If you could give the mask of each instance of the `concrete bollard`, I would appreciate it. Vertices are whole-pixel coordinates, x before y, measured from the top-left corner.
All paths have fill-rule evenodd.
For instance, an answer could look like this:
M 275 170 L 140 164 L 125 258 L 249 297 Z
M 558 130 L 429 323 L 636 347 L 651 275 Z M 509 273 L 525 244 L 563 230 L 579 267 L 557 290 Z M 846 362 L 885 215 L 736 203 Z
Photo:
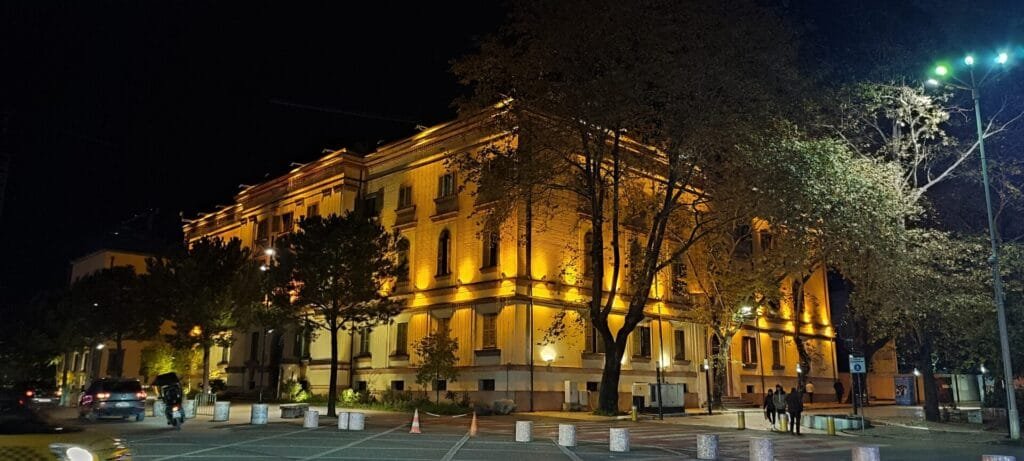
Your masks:
M 836 435 L 835 416 L 828 416 L 826 422 L 827 434 L 832 436 Z
M 749 455 L 750 461 L 774 461 L 774 443 L 772 439 L 766 438 L 753 438 L 750 440 L 749 451 Z
M 576 447 L 576 426 L 571 424 L 558 424 L 558 445 L 568 447 Z
M 697 434 L 697 459 L 708 460 L 718 459 L 718 435 L 714 434 Z
M 852 448 L 852 461 L 881 461 L 880 450 L 878 446 L 860 446 Z
M 309 429 L 314 429 L 319 427 L 319 411 L 311 410 L 304 413 L 304 420 L 303 427 Z
M 638 421 L 638 407 L 634 405 L 634 406 L 631 407 L 631 419 L 634 423 Z
M 348 430 L 349 426 L 350 412 L 339 412 L 338 415 L 337 428 L 340 430 Z
M 250 424 L 255 425 L 263 425 L 267 424 L 268 420 L 269 408 L 267 404 L 253 404 L 251 407 L 251 413 Z
M 194 419 L 197 414 L 197 403 L 195 399 L 187 399 L 183 401 L 182 408 L 185 419 Z
M 516 421 L 515 428 L 515 442 L 532 442 L 532 433 L 533 421 Z
M 152 417 L 165 417 L 166 413 L 166 404 L 162 400 L 158 399 L 154 400 L 152 409 L 153 409 Z
M 215 403 L 214 408 L 214 412 L 213 421 L 217 422 L 221 422 L 228 421 L 230 417 L 230 409 L 231 403 L 227 401 L 219 401 Z
M 365 429 L 365 414 L 360 412 L 351 412 L 349 415 L 349 425 L 348 429 L 354 431 L 361 431 Z
M 744 430 L 745 428 L 745 412 L 741 411 L 737 411 L 737 429 L 740 430 Z
M 779 430 L 782 432 L 788 432 L 788 415 L 784 413 L 778 415 Z
M 1007 455 L 982 455 L 982 461 L 1016 461 L 1016 457 Z
M 630 452 L 630 442 L 629 429 L 625 428 L 609 428 L 609 450 L 612 452 Z

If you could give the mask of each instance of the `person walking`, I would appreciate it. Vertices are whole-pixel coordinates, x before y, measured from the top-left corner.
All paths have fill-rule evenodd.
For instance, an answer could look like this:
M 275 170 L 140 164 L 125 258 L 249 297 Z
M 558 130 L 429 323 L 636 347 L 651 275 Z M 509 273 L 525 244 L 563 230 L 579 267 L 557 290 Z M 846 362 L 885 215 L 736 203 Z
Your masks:
M 775 409 L 777 417 L 777 421 L 781 428 L 782 422 L 781 418 L 786 418 L 786 401 L 785 397 L 786 395 L 781 385 L 776 385 L 776 391 L 773 396 L 773 405 Z
M 843 396 L 845 392 L 844 386 L 840 380 L 836 380 L 834 384 L 834 388 L 835 392 L 836 400 L 837 403 L 841 403 Z
M 804 391 L 808 395 L 809 401 L 809 403 L 814 403 L 814 400 L 813 402 L 815 388 L 814 387 L 813 382 L 809 381 L 806 382 Z
M 774 402 L 774 397 L 772 388 L 768 390 L 763 402 L 764 414 L 765 419 L 769 421 L 771 429 L 771 431 L 775 431 L 776 413 Z
M 786 409 L 789 415 L 789 432 L 793 434 L 795 429 L 795 435 L 800 435 L 800 428 L 801 416 L 803 409 L 803 404 L 802 397 L 794 386 L 786 399 Z

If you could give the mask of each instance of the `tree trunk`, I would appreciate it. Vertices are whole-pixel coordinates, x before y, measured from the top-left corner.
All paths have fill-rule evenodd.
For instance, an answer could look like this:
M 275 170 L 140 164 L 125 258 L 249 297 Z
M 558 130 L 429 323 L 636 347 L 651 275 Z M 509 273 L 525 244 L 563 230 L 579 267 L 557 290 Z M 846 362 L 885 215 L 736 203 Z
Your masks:
M 327 416 L 332 417 L 337 417 L 336 413 L 338 361 L 338 329 L 336 325 L 336 321 L 331 320 L 329 323 L 331 342 L 330 366 L 329 381 L 327 409 Z
M 121 378 L 123 374 L 123 358 L 122 335 L 119 333 L 115 335 L 115 348 L 116 352 L 114 368 L 114 378 Z
M 69 362 L 71 358 L 71 352 L 65 352 L 64 357 L 61 375 L 61 406 L 69 406 L 70 392 L 68 388 L 68 372 Z
M 804 307 L 804 288 L 805 284 L 810 277 L 799 274 L 799 281 L 794 281 L 792 286 L 793 294 L 793 308 L 795 320 L 794 342 L 798 353 L 800 367 L 802 372 L 797 374 L 797 391 L 801 392 L 805 389 L 806 377 L 810 370 L 810 357 L 802 338 L 800 332 Z
M 618 403 L 619 396 L 618 387 L 621 371 L 621 362 L 624 349 L 620 350 L 617 344 L 613 341 L 605 341 L 605 361 L 599 391 L 598 410 L 604 414 L 617 414 L 619 410 Z
M 210 391 L 209 379 L 210 369 L 210 352 L 211 346 L 208 342 L 204 342 L 203 347 L 203 355 L 202 364 L 203 368 L 202 377 L 202 388 L 203 393 L 209 393 Z
M 932 344 L 930 338 L 923 338 L 919 353 L 917 362 L 918 368 L 922 374 L 925 400 L 924 405 L 924 411 L 926 420 L 934 422 L 939 421 L 938 392 L 937 385 L 932 364 Z

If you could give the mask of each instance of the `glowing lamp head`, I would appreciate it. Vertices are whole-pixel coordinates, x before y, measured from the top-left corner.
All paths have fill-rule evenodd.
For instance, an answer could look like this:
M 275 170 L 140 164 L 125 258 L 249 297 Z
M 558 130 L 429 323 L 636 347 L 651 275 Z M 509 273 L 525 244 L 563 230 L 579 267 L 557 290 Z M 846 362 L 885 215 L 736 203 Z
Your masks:
M 96 350 L 101 350 L 106 346 L 102 343 L 95 345 Z
M 798 374 L 803 372 L 803 370 L 800 364 L 797 364 L 796 369 L 796 371 Z
M 997 55 L 997 56 L 995 60 L 997 64 L 1005 64 L 1008 60 L 1008 55 L 1006 52 L 1002 52 Z
M 986 374 L 988 372 L 987 368 L 983 365 L 980 366 L 980 371 L 982 374 Z
M 921 376 L 921 373 L 916 367 L 913 371 L 914 376 Z
M 268 256 L 273 257 L 276 253 L 275 249 L 273 248 L 268 248 L 264 250 L 264 254 Z
M 949 70 L 946 66 L 942 65 L 936 66 L 934 71 L 936 75 L 940 76 L 944 76 L 948 74 Z
M 541 356 L 542 360 L 550 364 L 550 363 L 554 361 L 556 357 L 556 351 L 552 347 L 548 346 L 541 350 Z
M 940 83 L 937 79 L 931 78 L 930 78 L 925 81 L 926 86 L 927 85 L 933 87 L 938 87 Z
M 740 311 L 743 316 L 747 316 L 751 315 L 752 311 L 752 307 L 748 305 L 746 305 L 741 307 Z
M 964 59 L 964 63 L 969 66 L 973 66 L 974 64 L 974 60 L 973 56 L 969 55 L 967 55 Z
M 266 271 L 270 268 L 265 264 L 264 264 L 260 266 L 260 270 L 262 271 Z

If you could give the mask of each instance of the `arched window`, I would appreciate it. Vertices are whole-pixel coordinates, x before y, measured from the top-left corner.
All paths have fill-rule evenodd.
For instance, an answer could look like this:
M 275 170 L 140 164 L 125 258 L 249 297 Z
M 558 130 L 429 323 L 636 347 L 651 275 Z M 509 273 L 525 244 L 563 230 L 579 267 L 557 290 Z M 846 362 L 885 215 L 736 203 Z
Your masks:
M 404 237 L 400 237 L 396 244 L 398 270 L 397 279 L 400 282 L 404 282 L 409 280 L 410 269 L 409 264 L 409 256 L 410 242 Z
M 441 232 L 438 240 L 437 265 L 437 275 L 440 276 L 449 275 L 451 272 L 450 262 L 451 244 L 451 239 L 450 232 L 446 229 Z
M 583 250 L 583 276 L 589 277 L 593 275 L 593 257 L 591 248 L 593 243 L 593 233 L 589 231 L 584 234 L 582 252 Z

